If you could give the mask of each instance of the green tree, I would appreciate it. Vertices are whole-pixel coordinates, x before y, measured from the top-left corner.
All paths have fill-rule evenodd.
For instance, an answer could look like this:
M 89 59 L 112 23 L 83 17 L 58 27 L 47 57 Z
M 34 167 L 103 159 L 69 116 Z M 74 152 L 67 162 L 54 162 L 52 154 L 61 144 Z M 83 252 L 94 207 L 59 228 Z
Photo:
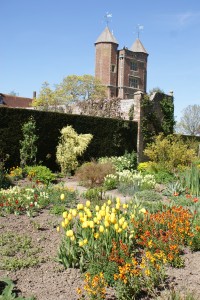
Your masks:
M 200 105 L 196 105 L 196 104 L 194 105 L 190 105 L 186 107 L 183 111 L 183 114 L 180 120 L 180 122 L 178 122 L 176 126 L 176 130 L 178 133 L 195 136 L 200 135 Z
M 106 88 L 102 85 L 100 81 L 93 76 L 89 75 L 84 75 L 80 76 L 76 75 L 72 75 L 65 77 L 61 83 L 56 85 L 54 90 L 50 88 L 49 82 L 44 82 L 41 89 L 38 97 L 33 102 L 33 106 L 43 108 L 43 110 L 48 110 L 52 109 L 56 111 L 59 110 L 61 105 L 67 105 L 72 103 L 76 103 L 77 101 L 102 99 L 106 97 Z
M 77 168 L 78 164 L 78 159 L 77 161 L 78 156 L 82 155 L 84 151 L 85 151 L 93 136 L 90 134 L 77 134 L 75 130 L 74 130 L 72 126 L 68 126 L 61 129 L 61 135 L 57 149 L 56 156 L 58 163 L 59 164 L 61 168 L 61 172 L 64 174 L 69 173 Z
M 36 124 L 34 118 L 31 116 L 28 121 L 29 122 L 24 123 L 22 127 L 23 137 L 22 141 L 21 139 L 20 142 L 20 147 L 21 145 L 20 152 L 20 157 L 21 163 L 20 163 L 23 168 L 27 165 L 32 165 L 36 164 L 36 160 L 37 148 L 36 143 L 38 139 L 38 137 L 36 134 Z

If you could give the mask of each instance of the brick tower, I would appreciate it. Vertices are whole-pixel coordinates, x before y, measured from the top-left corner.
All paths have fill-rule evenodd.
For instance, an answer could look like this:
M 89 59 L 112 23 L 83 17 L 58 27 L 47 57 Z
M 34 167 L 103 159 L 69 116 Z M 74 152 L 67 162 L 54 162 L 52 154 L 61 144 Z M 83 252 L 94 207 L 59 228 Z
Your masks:
M 110 31 L 107 26 L 104 31 L 100 35 L 95 43 L 96 51 L 95 77 L 101 80 L 102 84 L 106 85 L 108 92 L 108 98 L 117 97 L 124 99 L 132 99 L 135 92 L 140 91 L 146 94 L 147 78 L 147 62 L 148 54 L 141 42 L 139 38 L 135 41 L 130 49 L 125 47 L 118 51 L 118 43 L 115 37 Z

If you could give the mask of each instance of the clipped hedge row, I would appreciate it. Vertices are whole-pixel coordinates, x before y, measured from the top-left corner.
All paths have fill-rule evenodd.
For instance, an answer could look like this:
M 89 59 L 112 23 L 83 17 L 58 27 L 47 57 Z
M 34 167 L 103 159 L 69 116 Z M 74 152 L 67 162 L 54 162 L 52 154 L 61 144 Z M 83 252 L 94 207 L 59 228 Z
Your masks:
M 20 161 L 19 146 L 19 142 L 22 137 L 22 125 L 27 122 L 30 116 L 33 116 L 36 122 L 37 134 L 39 137 L 37 144 L 38 149 L 37 162 L 45 165 L 53 170 L 58 170 L 58 166 L 56 162 L 56 158 L 55 154 L 60 134 L 60 130 L 67 125 L 72 125 L 75 130 L 79 133 L 90 133 L 94 136 L 82 159 L 83 160 L 87 160 L 104 156 L 123 155 L 125 151 L 131 152 L 137 150 L 137 123 L 135 122 L 105 118 L 77 115 L 70 115 L 62 113 L 38 111 L 34 110 L 18 109 L 0 107 L 0 149 L 3 154 L 9 154 L 9 158 L 6 167 L 10 167 L 19 165 Z

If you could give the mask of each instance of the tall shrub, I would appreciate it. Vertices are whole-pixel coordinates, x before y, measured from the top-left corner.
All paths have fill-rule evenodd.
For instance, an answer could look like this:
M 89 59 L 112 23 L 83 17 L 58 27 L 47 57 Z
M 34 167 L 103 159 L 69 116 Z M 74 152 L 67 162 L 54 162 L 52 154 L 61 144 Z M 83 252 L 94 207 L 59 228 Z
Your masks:
M 64 127 L 61 131 L 61 135 L 57 149 L 56 156 L 58 163 L 59 164 L 61 168 L 61 172 L 64 174 L 69 173 L 77 168 L 78 164 L 78 159 L 77 161 L 78 156 L 82 155 L 84 151 L 85 151 L 93 136 L 90 134 L 79 134 L 74 130 L 72 126 L 66 126 L 68 127 Z
M 28 121 L 29 122 L 24 123 L 22 127 L 23 137 L 22 141 L 21 139 L 20 142 L 20 163 L 23 168 L 27 165 L 32 165 L 36 164 L 36 160 L 37 148 L 36 143 L 38 139 L 38 137 L 36 134 L 36 124 L 34 118 L 31 116 Z

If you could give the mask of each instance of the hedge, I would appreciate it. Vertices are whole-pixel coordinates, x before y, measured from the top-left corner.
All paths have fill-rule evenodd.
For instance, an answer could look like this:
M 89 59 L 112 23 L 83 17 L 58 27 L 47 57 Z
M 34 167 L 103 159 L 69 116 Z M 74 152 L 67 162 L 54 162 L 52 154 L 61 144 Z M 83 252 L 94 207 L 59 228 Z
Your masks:
M 88 116 L 66 114 L 55 112 L 47 112 L 34 110 L 0 107 L 0 152 L 4 155 L 9 153 L 9 158 L 6 164 L 7 167 L 16 166 L 20 164 L 19 142 L 22 138 L 22 125 L 27 122 L 30 116 L 33 116 L 36 122 L 37 134 L 39 137 L 37 144 L 38 149 L 37 158 L 37 162 L 47 166 L 54 171 L 59 169 L 56 160 L 56 147 L 58 143 L 60 135 L 60 130 L 67 125 L 71 125 L 79 133 L 90 133 L 94 136 L 91 142 L 82 158 L 83 161 L 87 161 L 93 158 L 115 155 L 123 155 L 126 151 L 128 152 L 137 151 L 137 124 L 136 122 L 113 119 Z

